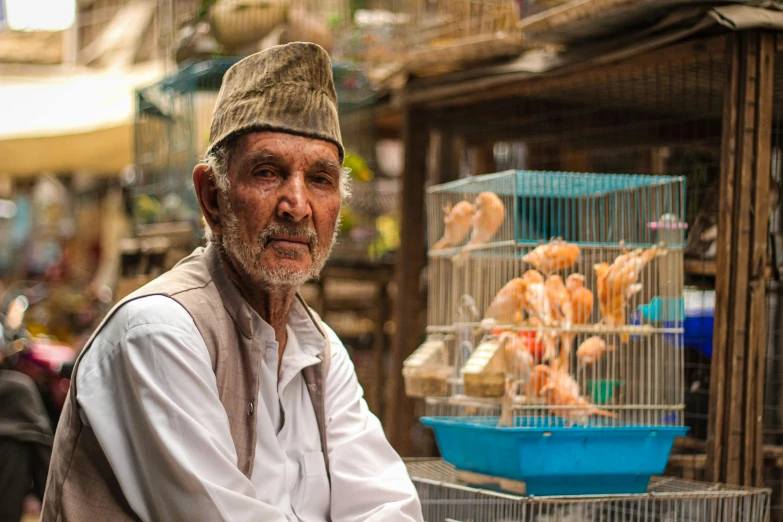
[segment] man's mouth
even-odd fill
[[[310,239],[304,236],[282,235],[273,235],[268,239],[268,244],[273,244],[279,247],[297,249],[310,249]]]

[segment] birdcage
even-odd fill
[[[488,335],[511,329],[531,341],[538,356],[573,368],[581,394],[598,399],[602,409],[613,413],[601,423],[681,424],[682,383],[676,369],[681,368],[682,249],[684,240],[684,179],[675,177],[607,175],[517,171],[468,178],[430,189],[428,194],[431,278],[428,315],[428,334],[445,336],[448,342],[468,342],[471,351]],[[522,279],[531,268],[552,283],[552,296],[556,288],[569,292],[564,283],[588,289],[577,293],[587,299],[560,306],[542,298],[525,308],[515,294],[527,286]],[[486,242],[473,244],[472,217],[486,209],[470,212],[488,192],[497,196],[505,214],[495,233]],[[628,281],[598,277],[606,262],[614,273],[624,261],[633,264]],[[453,218],[450,232],[444,232],[444,220],[457,216],[461,206],[465,208],[464,236],[451,245],[449,235],[459,235]],[[607,345],[591,356],[572,349],[597,336]],[[503,288],[514,291],[506,311],[492,305]],[[605,284],[602,292],[597,287],[599,280],[627,287],[625,296]],[[541,405],[522,403],[517,410],[539,410]],[[569,325],[566,317],[557,318],[570,306],[572,315]],[[537,285],[532,292],[543,291],[547,284]]]
[[[217,59],[194,64],[150,86],[137,91],[135,131],[135,163],[137,171],[133,186],[134,202],[134,220],[137,226],[153,225],[160,223],[184,222],[190,224],[194,230],[198,230],[199,209],[192,183],[192,170],[205,153],[209,138],[210,120],[223,75],[237,61],[233,59]]]
[[[246,56],[275,44],[296,41],[309,41],[317,43],[331,53],[339,50],[342,31],[351,21],[351,8],[346,0],[162,0],[157,3],[158,20],[157,33],[162,55],[183,67],[191,63],[227,56]]]
[[[413,395],[426,396],[426,390],[440,390],[427,396],[428,416],[424,421],[433,427],[444,459],[466,469],[509,477],[524,477],[538,495],[565,490],[583,493],[645,490],[645,472],[634,471],[637,464],[648,467],[646,476],[663,472],[674,437],[683,434],[682,276],[685,200],[684,178],[677,177],[583,174],[556,172],[510,171],[464,179],[428,189],[430,284],[428,318],[429,341],[409,359],[405,373]],[[586,454],[579,467],[582,477],[569,486],[566,477],[531,476],[532,460],[541,452],[536,437],[543,437],[551,449],[565,450],[577,444]],[[529,465],[487,456],[486,447],[493,441],[516,453]],[[644,446],[647,462],[614,466],[605,462],[614,454],[632,460]],[[589,483],[585,480],[592,472],[610,475]],[[531,436],[529,444],[511,439]],[[417,378],[424,392],[415,391]],[[446,385],[434,386],[439,377]]]
[[[760,522],[769,520],[770,490],[727,486],[685,480],[669,477],[654,477],[644,494],[578,497],[532,497],[491,489],[498,484],[477,485],[447,464],[437,459],[407,462],[409,473],[419,495],[425,520],[429,522],[479,522],[583,522],[592,521],[635,522],[639,521],[662,522]]]
[[[381,64],[395,64],[419,75],[450,68],[469,62],[473,62],[518,54],[523,47],[522,35],[516,28],[519,12],[518,3],[511,0],[390,0],[373,3],[374,9],[363,9],[355,13],[354,21],[361,44],[352,52],[369,67]]]

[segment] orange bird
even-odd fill
[[[522,300],[526,284],[524,278],[514,278],[503,286],[493,299],[484,316],[484,319],[494,319],[497,324],[504,325],[515,325],[520,323],[522,319]]]
[[[639,249],[625,253],[617,257],[611,265],[605,262],[594,265],[594,269],[597,277],[597,290],[599,305],[602,316],[602,321],[609,327],[618,328],[626,325],[626,315],[629,299],[642,290],[642,285],[638,282],[638,278],[643,268],[655,258],[667,254],[662,247],[653,247],[645,250]],[[627,342],[629,335],[624,333],[621,337],[621,342]]]
[[[495,194],[491,192],[482,192],[477,195],[475,202],[476,211],[472,219],[472,229],[470,237],[468,241],[461,252],[452,258],[452,261],[458,264],[462,263],[467,256],[469,251],[478,247],[490,241],[500,227],[505,217],[505,207],[501,199]]]
[[[605,342],[599,336],[593,336],[582,342],[577,350],[577,356],[582,364],[589,366],[595,363],[607,353],[615,350],[614,346],[607,346]]]
[[[555,239],[546,244],[537,247],[522,258],[527,263],[531,264],[538,270],[546,274],[551,274],[557,271],[569,268],[575,264],[580,254],[580,250],[578,246],[574,244],[570,244],[559,239]]]
[[[545,396],[550,406],[565,406],[569,409],[553,408],[551,413],[573,423],[585,423],[591,414],[607,417],[615,417],[615,415],[605,410],[598,409],[584,398],[580,396],[578,384],[568,372],[563,370],[539,365],[534,368],[535,379],[531,379],[531,383],[535,382],[533,387],[527,388],[531,391],[540,385],[538,396]]]
[[[444,208],[445,216],[444,220],[445,224],[443,236],[431,247],[434,249],[440,249],[456,246],[464,240],[471,228],[473,217],[476,211],[476,207],[467,201],[459,201],[453,208],[449,205]]]

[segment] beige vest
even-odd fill
[[[216,249],[210,245],[206,249],[200,248],[168,272],[122,300],[107,316],[88,342],[75,366],[68,398],[57,429],[43,506],[42,521],[83,522],[139,520],[131,510],[92,429],[81,422],[77,402],[76,376],[81,358],[90,347],[96,335],[117,309],[129,301],[151,295],[165,295],[180,303],[192,317],[209,351],[216,378],[219,396],[230,423],[230,430],[238,458],[237,467],[249,478],[253,470],[257,423],[254,413],[259,395],[259,372],[263,343],[254,343],[253,312],[224,270]],[[319,358],[321,362],[302,371],[316,414],[324,457],[328,459],[325,429],[324,385],[330,359],[328,337],[317,315],[309,309],[297,295],[310,320],[324,337],[324,348]]]

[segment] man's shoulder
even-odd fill
[[[192,332],[194,325],[193,319],[185,308],[177,301],[167,296],[154,294],[138,297],[121,304],[112,314],[98,334],[96,340],[100,338],[105,341],[115,341],[132,329],[147,326],[160,326],[168,328],[176,328],[188,332]]]

